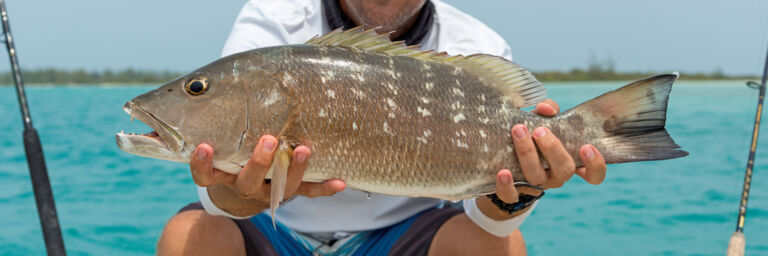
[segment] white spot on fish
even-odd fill
[[[423,118],[424,117],[431,115],[430,111],[426,109],[419,107],[417,107],[417,111],[422,114]]]
[[[453,75],[458,75],[462,72],[461,68],[457,67],[454,67],[453,71],[452,72]]]
[[[464,115],[461,113],[458,114],[453,117],[454,122],[457,123],[461,121],[466,119]]]
[[[294,85],[295,83],[295,82],[292,76],[285,72],[283,76],[284,84],[289,85]]]
[[[428,90],[432,90],[434,86],[435,85],[431,82],[426,82],[425,84],[425,88]]]
[[[387,81],[386,86],[394,93],[392,94],[397,95],[397,90],[394,85],[388,82]]]
[[[482,138],[486,138],[487,136],[487,135],[482,129],[478,131],[480,132],[479,133]]]
[[[481,117],[483,118],[478,118],[479,121],[485,124],[486,124],[490,121],[488,117]]]
[[[421,141],[423,144],[427,144],[427,139],[422,137],[418,137],[417,140]]]
[[[363,75],[359,74],[354,74],[355,77],[356,75],[356,79],[361,82],[364,82],[365,81],[365,77]]]
[[[326,82],[326,78],[323,76],[321,76],[321,81],[324,85]]]
[[[480,97],[482,101],[486,101],[485,95],[483,94],[481,94]]]
[[[330,98],[335,98],[335,91],[328,89],[330,90],[326,90],[326,95]]]
[[[397,107],[394,100],[390,98],[387,98],[386,100],[388,105],[392,108],[395,109],[393,108],[397,108]]]
[[[505,114],[509,114],[510,113],[510,109],[508,105],[505,103],[507,102],[503,103],[502,103],[500,111]]]
[[[462,106],[460,101],[456,101],[455,103],[451,104],[451,109],[454,110],[458,110],[462,109]]]
[[[321,117],[326,117],[327,115],[324,110],[325,109],[320,109],[320,112],[317,114]]]
[[[457,146],[463,148],[468,149],[468,144],[466,143],[461,142],[460,140],[456,140],[456,142]]]
[[[426,104],[430,103],[430,100],[424,97],[422,97],[420,98],[422,102]]]
[[[389,74],[392,78],[397,78],[397,76],[394,71],[390,69],[391,70],[386,70],[385,72]]]
[[[461,86],[461,84],[459,80],[457,80],[459,79],[455,80],[455,84],[458,86]]]
[[[480,113],[484,113],[485,111],[485,107],[484,105],[480,105],[477,109],[478,112]]]
[[[461,136],[459,132],[457,130],[455,133],[456,137],[460,137]]]
[[[459,132],[463,135],[461,136],[466,136],[466,133],[463,129]]]
[[[463,97],[464,95],[464,93],[459,89],[455,87],[454,86],[453,91],[454,95],[457,95]]]
[[[489,149],[487,144],[484,144],[483,147],[483,151],[487,153],[488,151],[489,153]]]
[[[264,101],[263,104],[265,106],[269,106],[273,104],[278,101],[280,97],[280,93],[278,91],[273,89],[273,90],[270,91],[270,93]]]
[[[510,153],[514,151],[514,148],[511,146],[507,145],[506,148],[507,152]]]
[[[387,122],[385,121],[383,124],[383,130],[388,133],[390,132],[390,130]]]
[[[388,115],[388,117],[394,119],[395,118],[395,114],[393,112],[389,112]]]
[[[424,137],[429,137],[431,135],[431,131],[428,129],[426,129],[423,131]]]
[[[357,98],[362,100],[366,96],[365,92],[362,91],[355,88],[351,88],[351,89],[353,93]]]
[[[353,128],[353,130],[357,130],[358,129],[358,125],[357,127],[356,122],[353,122],[352,126]]]
[[[422,63],[422,67],[426,70],[430,70],[431,68],[430,66],[425,63]]]

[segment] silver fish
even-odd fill
[[[392,195],[428,197],[456,200],[494,193],[496,172],[504,168],[511,170],[516,181],[525,181],[515,155],[509,131],[512,126],[520,123],[529,127],[546,126],[559,138],[580,167],[578,151],[582,144],[592,144],[602,153],[608,163],[659,160],[687,156],[664,130],[668,97],[677,74],[661,75],[637,81],[584,103],[554,117],[543,117],[522,111],[520,107],[531,106],[546,98],[543,86],[525,69],[500,57],[488,55],[452,56],[405,46],[373,31],[357,28],[345,31],[337,30],[302,44],[255,49],[225,57],[131,100],[125,104],[124,110],[157,131],[146,135],[116,134],[119,149],[138,155],[186,163],[199,143],[210,143],[215,149],[214,167],[235,174],[244,166],[261,136],[269,133],[280,138],[275,161],[267,177],[272,179],[272,211],[276,209],[283,196],[287,169],[293,148],[298,145],[308,146],[313,151],[303,181],[318,181],[341,177],[350,188]]]

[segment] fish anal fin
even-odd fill
[[[273,226],[276,230],[275,213],[285,195],[285,189],[287,181],[287,176],[288,168],[291,162],[293,151],[289,144],[284,140],[280,140],[278,147],[273,160],[272,164],[268,173],[271,173],[271,179],[270,208]]]
[[[534,105],[546,98],[546,92],[541,83],[527,70],[513,62],[500,57],[486,54],[475,54],[467,56],[455,55],[449,55],[444,52],[436,52],[432,50],[423,50],[417,45],[406,46],[403,41],[392,42],[386,34],[379,34],[373,29],[365,29],[361,26],[345,30],[337,29],[324,35],[315,37],[304,44],[319,46],[330,46],[346,48],[356,52],[368,52],[393,56],[399,56],[460,67],[464,71],[472,74],[483,80],[485,84],[498,90],[507,97],[507,101],[512,105],[519,108]]]

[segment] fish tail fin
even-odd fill
[[[564,118],[572,123],[589,124],[599,125],[598,132],[589,138],[584,138],[584,144],[588,143],[593,145],[601,152],[607,163],[617,163],[669,159],[687,156],[689,153],[680,149],[665,129],[666,115],[669,95],[673,82],[680,76],[676,72],[672,74],[660,75],[637,81],[588,101],[562,114]],[[572,150],[570,152],[578,152],[578,149]]]
[[[283,141],[280,141],[277,152],[275,154],[269,173],[271,173],[271,179],[270,208],[273,227],[276,231],[276,226],[275,213],[284,197],[287,180],[287,173],[292,157],[292,149],[288,144]]]

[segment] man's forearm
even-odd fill
[[[502,221],[500,220],[505,220],[513,218],[521,214],[530,210],[530,206],[520,210],[512,214],[510,214],[500,209],[496,205],[492,203],[491,199],[485,196],[481,196],[476,199],[476,203],[478,208],[482,213],[492,219]]]
[[[245,217],[255,215],[261,212],[269,207],[269,205],[258,200],[250,199],[243,199],[238,196],[239,195],[224,185],[214,185],[207,188],[208,194],[212,202],[219,208],[235,216]]]

